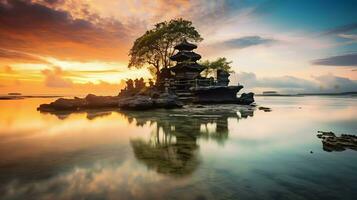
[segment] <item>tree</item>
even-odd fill
[[[128,66],[130,68],[134,67],[137,68],[147,67],[152,74],[156,74],[156,79],[160,72],[160,69],[169,67],[173,66],[173,62],[169,59],[175,52],[174,46],[181,42],[184,38],[185,39],[192,42],[199,42],[203,40],[200,35],[190,21],[179,18],[168,21],[166,21],[156,24],[153,29],[147,31],[140,37],[136,39],[129,53],[130,60]]]
[[[220,57],[213,61],[206,60],[199,63],[206,68],[203,72],[203,74],[206,78],[207,77],[218,70],[222,70],[226,72],[231,73],[234,71],[230,69],[233,67],[231,67],[232,61],[226,61],[228,60],[224,57]]]

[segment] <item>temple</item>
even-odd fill
[[[231,103],[237,101],[237,93],[244,87],[241,85],[229,86],[229,78],[230,74],[228,72],[221,70],[216,70],[216,78],[210,77],[209,78],[201,76],[201,74],[206,68],[198,63],[196,62],[201,59],[202,56],[192,51],[198,47],[194,44],[190,43],[185,39],[180,43],[174,47],[178,52],[169,58],[177,64],[170,68],[163,68],[161,71],[158,83],[162,87],[168,87],[170,91],[173,91],[182,101],[190,101],[198,103]]]
[[[203,82],[207,85],[211,81],[214,79],[206,79],[199,74],[206,68],[197,63],[198,60],[202,58],[200,57],[202,56],[192,51],[197,48],[197,46],[186,41],[188,40],[183,40],[183,42],[179,44],[174,47],[178,52],[174,55],[170,57],[170,60],[175,61],[176,65],[170,68],[163,68],[160,73],[159,82],[158,84],[163,84],[168,81],[170,85],[170,90],[178,92],[189,92],[189,89],[198,85],[204,85]]]
[[[147,99],[148,104],[159,105],[161,101],[159,97],[168,94],[175,96],[181,102],[186,103],[196,103],[200,104],[205,103],[229,103],[244,104],[248,105],[254,102],[253,93],[243,94],[238,98],[237,93],[244,87],[241,85],[229,85],[229,73],[223,70],[215,70],[215,77],[206,77],[202,76],[202,72],[207,68],[198,63],[202,56],[192,51],[198,47],[185,39],[173,48],[178,52],[170,57],[171,61],[176,62],[173,67],[166,67],[160,70],[157,77],[156,83],[149,82],[150,87],[146,87],[143,79],[137,80],[127,80],[127,87],[120,92],[119,96],[126,97],[134,96],[138,94],[142,96],[148,95],[150,98]],[[126,105],[134,104],[128,101],[125,101]],[[144,104],[141,101],[140,104]]]
[[[197,46],[193,44],[189,43],[185,40],[183,42],[178,45],[174,46],[178,51],[175,55],[171,56],[170,59],[177,62],[175,66],[169,69],[175,73],[175,79],[178,80],[191,80],[195,79],[200,78],[200,74],[205,68],[197,63],[197,61],[202,58],[201,57],[200,55],[192,51],[192,50],[197,48]]]

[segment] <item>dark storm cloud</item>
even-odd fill
[[[75,45],[84,45],[93,49],[102,48],[109,48],[127,41],[127,30],[119,21],[106,19],[105,20],[93,15],[91,21],[82,19],[74,19],[68,12],[55,10],[45,6],[27,1],[15,0],[0,3],[0,46],[9,49],[14,49],[26,51],[35,51],[48,54],[65,53],[64,51],[60,52],[59,46],[69,49]],[[59,1],[50,0],[46,3],[58,3]],[[101,22],[96,24],[92,21]],[[82,54],[86,53],[82,50]],[[94,17],[97,19],[92,19]]]
[[[357,53],[352,53],[350,54],[341,55],[337,56],[334,56],[326,58],[314,60],[313,59],[312,64],[317,65],[337,66],[352,66],[357,67]]]
[[[224,46],[228,48],[235,49],[239,49],[246,48],[251,46],[262,45],[266,45],[271,44],[277,42],[275,39],[263,38],[259,36],[246,36],[244,37],[243,37],[227,40],[221,43]]]

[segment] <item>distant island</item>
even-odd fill
[[[15,100],[29,98],[56,98],[63,97],[63,95],[23,95],[20,93],[9,93],[6,95],[0,95],[0,100]]]
[[[311,96],[309,95],[314,96],[338,96],[351,95],[353,96],[357,95],[357,91],[353,91],[351,92],[332,93],[301,93],[296,95]]]
[[[12,92],[10,93],[8,93],[8,95],[13,96],[17,96],[22,95],[22,93]]]

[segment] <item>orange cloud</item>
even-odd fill
[[[65,59],[90,60],[123,60],[127,58],[127,51],[122,49],[128,49],[130,39],[129,34],[129,30],[117,20],[105,19],[95,15],[92,16],[91,21],[88,19],[79,19],[73,18],[69,12],[59,10],[55,10],[45,6],[28,1],[12,0],[14,1],[0,2],[0,19],[2,28],[0,30],[0,45],[4,48],[8,49],[33,53],[44,56],[50,56]]]
[[[43,59],[38,56],[23,52],[19,51],[11,50],[0,48],[0,59],[4,60],[20,62],[33,63],[47,63]]]
[[[73,83],[69,80],[65,79],[62,77],[63,73],[62,69],[58,67],[54,67],[53,70],[51,70],[47,69],[42,71],[42,72],[45,77],[45,85],[48,87],[57,87],[62,88],[62,87],[66,88],[67,87],[71,87]]]
[[[3,72],[9,74],[15,73],[14,72],[14,71],[11,66],[7,65],[6,65],[4,66],[3,67]]]

